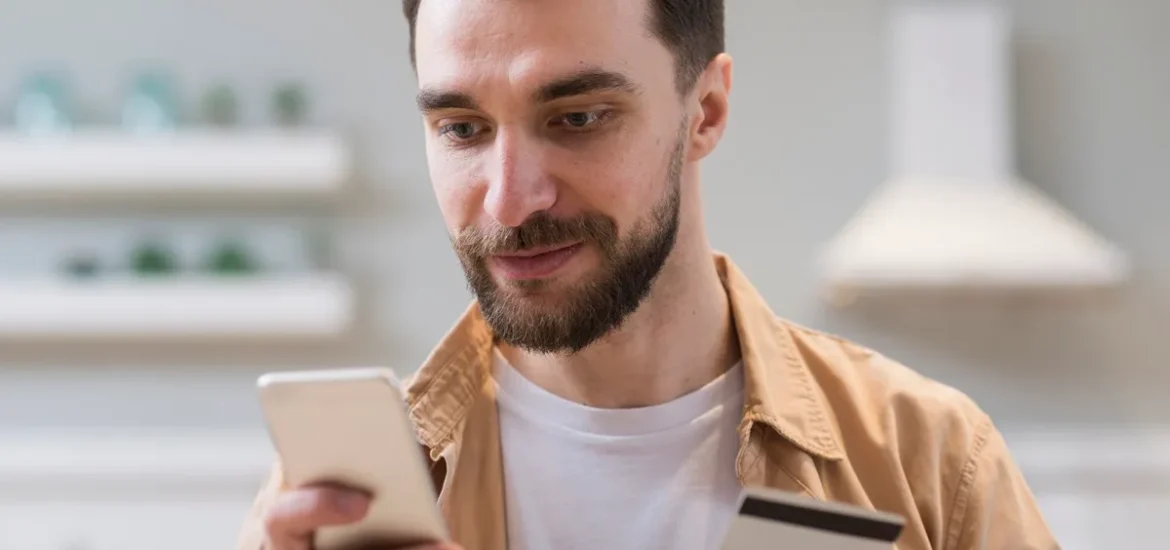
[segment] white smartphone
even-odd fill
[[[270,438],[280,457],[286,488],[321,483],[333,483],[365,490],[372,494],[372,503],[365,520],[351,525],[325,527],[316,533],[315,550],[335,550],[406,545],[444,541],[448,537],[424,455],[408,416],[399,384],[392,371],[382,368],[360,368],[313,371],[268,372],[257,380],[260,399]]]

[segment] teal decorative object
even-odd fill
[[[232,239],[221,242],[212,253],[207,265],[207,270],[216,275],[225,276],[251,274],[258,270],[258,266],[242,243],[237,240]]]
[[[18,130],[27,134],[38,135],[55,134],[71,131],[72,125],[65,85],[61,77],[48,73],[41,73],[28,78],[16,101],[14,111],[14,121]]]
[[[287,82],[278,85],[273,94],[273,113],[277,123],[283,126],[298,126],[306,123],[308,108],[308,96],[302,85],[292,82]]]
[[[239,112],[237,96],[234,90],[226,85],[219,85],[208,91],[204,98],[203,105],[204,114],[207,121],[216,126],[233,126],[239,122]]]
[[[132,268],[135,274],[142,276],[153,276],[175,274],[178,270],[178,262],[173,253],[158,242],[151,241],[141,245],[134,251],[132,261]]]
[[[177,102],[171,81],[168,76],[160,72],[146,72],[137,77],[128,96],[125,101],[122,112],[122,124],[127,131],[148,133],[172,131],[178,127],[178,113]]]
[[[100,269],[99,261],[93,255],[81,253],[67,258],[64,264],[64,271],[71,277],[75,279],[90,279],[96,276]]]

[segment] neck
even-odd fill
[[[599,408],[633,408],[665,403],[702,387],[732,367],[739,358],[739,347],[728,298],[705,238],[686,238],[681,230],[679,240],[646,300],[619,329],[582,351],[572,355],[538,355],[508,347],[501,347],[501,352],[521,374],[547,391],[572,401]]]

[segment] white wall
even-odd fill
[[[1092,424],[1163,424],[1170,420],[1170,349],[1164,345],[1170,323],[1170,169],[1165,158],[1170,149],[1170,35],[1159,33],[1170,19],[1170,4],[1160,0],[1033,0],[1013,2],[1019,28],[1017,84],[1021,173],[1135,256],[1138,281],[1114,303],[1098,310],[931,309],[832,311],[820,303],[812,263],[817,247],[832,235],[883,177],[885,127],[882,16],[886,2],[872,0],[792,1],[737,0],[729,2],[728,45],[737,62],[732,122],[724,143],[705,167],[706,208],[714,243],[737,260],[781,315],[868,343],[926,373],[969,391],[1009,433]],[[251,387],[256,374],[271,368],[376,363],[412,370],[465,306],[468,295],[430,194],[400,11],[397,1],[214,0],[5,0],[0,8],[0,106],[8,106],[24,71],[56,63],[70,71],[89,117],[112,115],[129,70],[154,59],[175,70],[194,110],[193,92],[223,77],[241,86],[253,121],[263,116],[262,88],[273,78],[303,76],[314,88],[317,120],[342,126],[357,138],[363,189],[337,208],[197,210],[68,207],[37,210],[0,203],[0,265],[18,265],[34,248],[22,226],[46,215],[58,234],[171,217],[279,221],[326,217],[340,226],[340,264],[361,282],[363,309],[359,334],[337,345],[228,348],[0,344],[0,429],[113,427],[254,429],[261,426]]]

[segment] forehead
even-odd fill
[[[672,56],[648,30],[648,0],[422,0],[416,24],[416,60],[420,86],[467,89],[505,82],[512,86],[538,85],[546,80],[587,68],[598,68],[646,77],[648,72],[662,68],[672,75]]]

